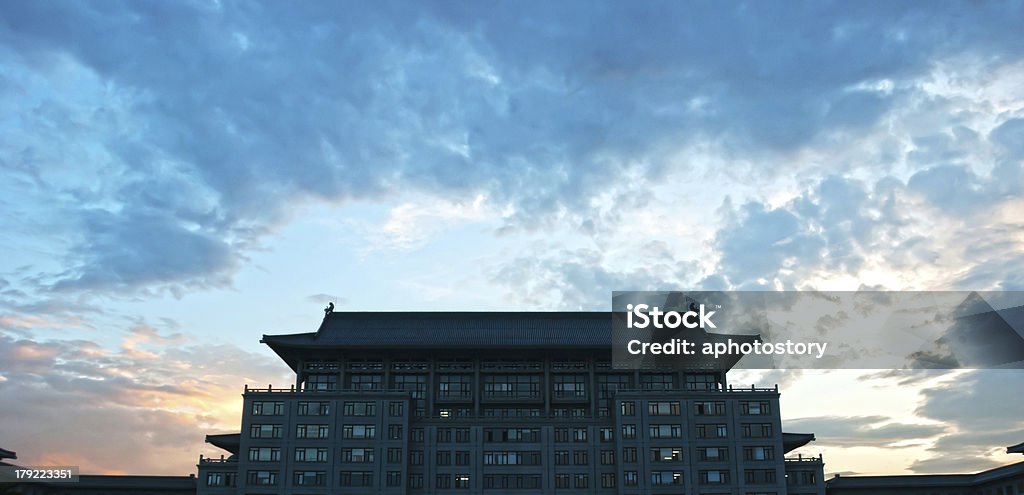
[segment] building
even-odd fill
[[[1024,495],[1024,461],[972,474],[902,475],[878,476],[845,476],[837,475],[827,481],[827,494],[832,495],[1013,495]],[[1007,453],[1024,453],[1024,444],[1007,447]]]
[[[316,332],[264,336],[262,340],[295,372],[295,381],[286,388],[244,388],[241,433],[208,436],[206,441],[226,451],[222,458],[199,458],[199,495],[371,493],[384,495],[485,493],[813,495],[825,494],[822,457],[784,456],[814,439],[813,434],[791,434],[781,431],[778,388],[735,387],[727,382],[727,370],[681,371],[668,369],[620,370],[611,367],[611,313],[377,313],[331,312]]]

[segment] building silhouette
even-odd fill
[[[792,434],[781,431],[778,388],[735,387],[727,382],[727,369],[688,371],[667,369],[617,370],[611,364],[611,313],[487,313],[407,312],[385,313],[330,312],[316,332],[265,336],[261,339],[295,372],[295,382],[286,388],[245,388],[240,433],[208,436],[206,441],[227,451],[222,458],[199,458],[198,494],[320,494],[337,493],[412,494],[482,493],[823,495],[823,463],[820,457],[785,456],[814,439],[813,434]]]

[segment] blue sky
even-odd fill
[[[1024,289],[1024,92],[1024,7],[1021,2],[605,3],[592,2],[432,3],[41,2],[0,4],[0,438],[27,460],[81,464],[87,471],[189,473],[206,432],[236,429],[242,384],[286,383],[286,369],[258,344],[259,335],[313,330],[328,298],[342,310],[607,310],[613,289]],[[1009,460],[997,448],[1021,441],[1024,425],[1000,391],[1020,384],[1019,372],[946,373],[809,372],[740,377],[785,384],[783,414],[795,427],[818,428],[818,441],[807,453],[826,452],[830,472],[928,472],[989,466]],[[823,406],[820,395],[839,386],[853,399]]]

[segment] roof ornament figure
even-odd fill
[[[325,315],[325,319],[333,312],[334,308],[334,304],[333,302],[329,302],[327,306],[324,310]]]

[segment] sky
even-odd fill
[[[243,385],[289,384],[289,369],[258,341],[262,334],[314,331],[329,299],[341,310],[608,310],[615,290],[1024,290],[1024,4],[1020,2],[272,2],[52,1],[0,2],[0,447],[18,452],[21,464],[79,465],[84,473],[193,474],[199,456],[223,453],[203,442],[205,434],[238,431]],[[818,440],[798,452],[825,455],[826,473],[897,474],[979,470],[1014,461],[1004,447],[1024,441],[1024,401],[1021,370],[901,371],[875,370],[735,371],[732,383],[780,384],[785,431],[813,431]]]

